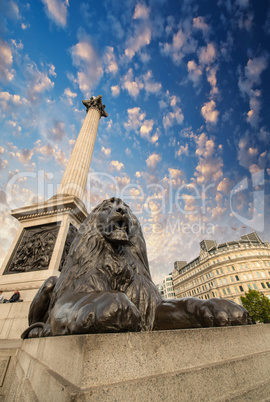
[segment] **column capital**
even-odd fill
[[[105,110],[105,106],[102,102],[102,96],[100,95],[96,97],[91,97],[90,100],[83,100],[82,102],[85,107],[86,107],[88,113],[89,109],[94,108],[98,110],[100,114],[100,117],[105,116],[103,117],[108,117],[108,113]]]

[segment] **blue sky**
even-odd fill
[[[237,238],[255,229],[264,240],[270,240],[269,210],[270,138],[269,66],[270,62],[270,2],[266,0],[189,0],[175,1],[163,0],[89,1],[59,0],[12,1],[2,0],[0,6],[0,121],[1,134],[0,155],[0,253],[2,261],[20,224],[9,214],[11,209],[49,198],[56,192],[73,146],[85,115],[81,100],[102,94],[109,117],[100,121],[85,197],[88,212],[103,199],[115,195],[121,197],[130,205],[142,224],[147,244],[151,271],[156,283],[173,270],[174,260],[191,260],[199,254],[199,242],[204,239],[216,239],[219,243]]]

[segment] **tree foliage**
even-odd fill
[[[270,322],[270,300],[260,292],[258,291],[249,289],[249,291],[245,293],[245,296],[241,296],[241,299],[243,307],[247,309],[253,322],[263,322],[265,323]]]

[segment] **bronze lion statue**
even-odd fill
[[[31,304],[29,312],[29,327],[22,333],[22,338],[74,334],[134,331],[145,331],[250,324],[251,320],[246,310],[234,302],[215,298],[207,300],[202,300],[194,297],[171,300],[163,300],[151,279],[147,256],[146,245],[139,222],[128,206],[120,198],[111,198],[102,202],[91,212],[80,228],[72,244],[64,266],[59,278],[51,277],[42,285]]]

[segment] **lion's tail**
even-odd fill
[[[37,322],[31,325],[21,334],[21,338],[23,339],[27,339],[29,334],[32,329],[37,328],[44,328],[45,324],[44,322]]]

